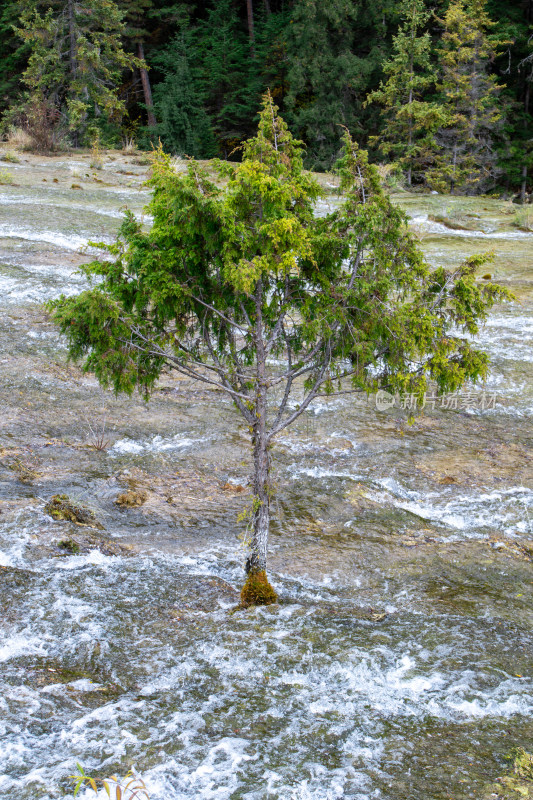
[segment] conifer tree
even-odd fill
[[[217,146],[208,116],[203,105],[205,95],[197,76],[198,68],[194,72],[190,65],[190,56],[194,60],[198,56],[193,44],[194,30],[184,27],[158,60],[165,75],[164,80],[156,86],[155,97],[157,111],[160,122],[157,129],[167,151],[175,154],[192,156],[198,158],[208,158],[216,154]]]
[[[294,131],[307,145],[307,165],[315,169],[330,169],[338,155],[340,125],[346,126],[353,134],[363,136],[366,127],[363,103],[368,92],[377,86],[381,63],[387,48],[388,24],[395,13],[395,0],[376,0],[371,3],[360,0],[308,0],[294,3],[287,30],[288,82],[289,88],[286,99],[286,115]]]
[[[150,208],[155,223],[147,232],[130,212],[116,244],[106,246],[111,259],[85,265],[86,274],[100,277],[97,285],[76,297],[62,297],[48,306],[68,341],[71,357],[81,358],[102,384],[130,393],[138,386],[147,396],[164,368],[217,388],[231,398],[250,431],[253,459],[250,553],[246,565],[248,576],[241,598],[244,604],[272,602],[276,597],[266,578],[270,506],[273,489],[271,474],[272,442],[310,407],[317,396],[383,390],[424,394],[429,379],[444,393],[487,374],[488,359],[464,334],[475,335],[493,303],[507,292],[474,276],[486,257],[472,257],[451,272],[430,268],[407,228],[406,217],[383,193],[377,172],[346,131],[339,171],[345,201],[329,216],[317,219],[313,211],[321,191],[318,182],[303,169],[302,145],[293,138],[268,94],[265,98],[256,136],[244,144],[242,163],[217,165],[227,182],[222,190],[196,162],[190,162],[186,173],[176,174],[168,157],[159,151],[154,161],[151,182],[154,193]]]
[[[449,6],[443,18],[444,31],[439,52],[439,61],[441,74],[439,86],[446,122],[439,130],[436,139],[438,148],[434,165],[428,174],[429,185],[442,191],[474,193],[486,190],[493,185],[498,174],[495,134],[501,126],[502,116],[498,101],[500,87],[495,76],[487,73],[489,63],[496,53],[488,32],[494,25],[487,13],[484,0],[455,0]]]
[[[5,3],[0,12],[0,109],[4,110],[17,100],[20,90],[20,78],[27,64],[28,52],[28,47],[13,35],[13,29],[17,25],[19,17],[19,11],[17,2]]]
[[[218,141],[221,154],[227,157],[253,129],[254,119],[261,92],[257,64],[250,46],[248,31],[243,25],[232,0],[215,0],[208,9],[207,17],[198,24],[197,63],[201,87],[205,95],[205,109],[210,119],[213,131]]]
[[[444,122],[444,114],[438,104],[422,99],[436,80],[436,70],[431,62],[431,39],[428,32],[420,33],[431,15],[423,0],[403,0],[400,7],[402,21],[397,34],[393,39],[393,53],[383,67],[387,80],[381,83],[379,88],[368,95],[366,103],[375,102],[383,105],[384,126],[381,135],[374,138],[374,142],[379,141],[381,153],[392,158],[400,165],[406,176],[407,184],[411,186],[413,179],[418,180],[430,157],[433,135]]]
[[[60,114],[70,130],[75,144],[79,143],[87,127],[90,112],[97,116],[103,113],[109,118],[119,119],[125,107],[116,93],[122,69],[140,63],[137,59],[127,56],[122,47],[121,37],[124,30],[120,12],[113,0],[55,0],[48,2],[41,0],[21,0],[22,8],[18,33],[31,50],[28,66],[22,78],[28,89],[27,106],[30,110],[40,105],[51,119],[57,121]]]

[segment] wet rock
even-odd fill
[[[15,448],[4,448],[0,450],[0,462],[8,469],[15,474],[17,478],[20,482],[30,484],[41,475],[37,468],[33,455],[29,449]]]
[[[66,539],[58,542],[58,547],[59,547],[72,554],[77,554],[80,550],[79,546],[74,540],[70,539]]]
[[[237,493],[241,493],[246,491],[246,487],[239,484],[233,484],[229,482],[223,484],[222,489],[225,491]]]
[[[58,550],[63,556],[74,555],[81,555],[89,553],[96,550],[107,556],[131,556],[134,550],[131,546],[117,543],[99,533],[94,532],[84,526],[83,530],[78,531],[71,536],[60,540],[55,543],[55,556]]]
[[[239,509],[250,491],[244,485],[227,482],[223,483],[211,474],[205,475],[192,470],[182,470],[172,473],[161,473],[154,475],[137,468],[133,468],[116,476],[116,481],[126,489],[116,499],[116,504],[123,508],[139,509],[143,515],[152,515],[164,520],[185,523],[189,520],[198,520],[215,512],[238,504]]]

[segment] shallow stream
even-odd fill
[[[533,235],[511,226],[516,207],[497,200],[398,195],[431,262],[452,266],[471,253],[494,249],[494,265],[484,268],[516,293],[516,302],[497,308],[479,338],[493,359],[487,386],[465,389],[444,408],[434,402],[411,425],[399,406],[380,413],[372,400],[333,399],[318,403],[276,445],[276,488],[270,570],[281,604],[260,610],[234,611],[243,577],[242,526],[235,520],[247,501],[250,464],[247,434],[232,406],[217,394],[165,376],[149,405],[138,398],[115,398],[67,361],[65,346],[39,306],[46,299],[82,289],[85,280],[74,271],[88,257],[79,251],[90,240],[111,241],[125,203],[140,216],[149,194],[141,187],[147,168],[119,155],[107,159],[103,170],[91,170],[88,157],[48,159],[22,155],[20,164],[8,164],[16,185],[0,186],[0,800],[54,800],[72,795],[68,778],[77,762],[101,778],[134,767],[146,782],[152,800],[371,800],[460,800],[482,796],[485,786],[506,770],[505,755],[516,745],[532,750],[533,577]],[[43,508],[54,494],[66,494],[92,509],[101,527],[94,529],[52,519]],[[132,507],[114,502],[122,492],[141,493],[144,504]]]

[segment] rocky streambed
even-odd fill
[[[358,799],[462,800],[507,791],[496,779],[509,769],[505,758],[514,745],[532,749],[533,409],[533,235],[512,225],[517,208],[498,200],[398,194],[430,261],[450,266],[471,253],[494,249],[493,278],[513,289],[517,302],[497,308],[479,338],[493,359],[487,384],[429,404],[411,425],[399,404],[380,412],[374,400],[331,399],[318,404],[276,444],[276,496],[271,544],[271,579],[282,600],[278,606],[236,612],[246,533],[236,519],[247,503],[250,463],[247,433],[225,397],[165,375],[148,406],[139,398],[115,398],[67,361],[64,344],[42,310],[41,301],[84,288],[77,270],[89,240],[112,241],[125,203],[140,216],[148,195],[142,184],[148,167],[137,158],[108,153],[101,169],[92,169],[89,155],[47,158],[18,154],[19,163],[7,164],[13,184],[0,186],[0,799],[69,798],[75,762],[102,777],[136,768],[154,800],[301,800]],[[48,502],[63,495],[86,513],[82,519],[49,515]]]

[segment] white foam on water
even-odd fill
[[[199,444],[209,441],[209,437],[202,437],[192,438],[178,434],[173,437],[163,437],[159,435],[154,436],[152,440],[147,442],[142,442],[126,438],[119,440],[109,449],[108,454],[113,457],[113,456],[129,454],[138,455],[149,452],[164,452],[176,450],[184,450],[189,449]]]
[[[532,239],[533,233],[529,233],[522,231],[499,231],[497,230],[488,232],[473,230],[454,229],[441,223],[429,220],[427,213],[411,217],[410,223],[426,231],[427,233],[442,236],[465,238],[514,240],[523,239]]]
[[[12,559],[10,555],[2,551],[0,551],[0,566],[5,567],[10,567],[14,566],[13,560]]]
[[[121,559],[116,556],[108,556],[95,549],[86,554],[69,556],[62,558],[57,565],[57,569],[62,570],[75,570],[85,566],[108,566],[114,564]]]
[[[0,293],[1,301],[7,305],[31,303],[41,303],[47,300],[55,298],[58,294],[62,293],[68,296],[78,293],[89,285],[85,280],[79,280],[74,277],[67,282],[55,282],[51,285],[46,285],[39,281],[37,281],[31,276],[29,280],[8,278],[0,276]]]
[[[344,478],[355,481],[363,480],[365,478],[361,474],[353,473],[345,471],[316,466],[317,467],[301,467],[296,465],[292,465],[287,469],[292,478],[296,479],[300,476],[305,476],[313,478]]]
[[[5,662],[23,655],[44,655],[46,651],[42,640],[36,636],[26,636],[22,634],[16,634],[16,635],[0,641],[0,662]]]
[[[461,531],[467,536],[482,536],[486,530],[496,527],[502,532],[512,534],[518,530],[527,528],[523,517],[529,507],[533,508],[533,490],[527,487],[521,486],[487,492],[478,492],[470,494],[457,494],[457,487],[442,493],[431,492],[421,493],[407,490],[392,479],[385,479],[377,482],[391,493],[382,495],[369,493],[369,497],[380,502],[389,503],[428,521],[444,525],[457,531]]]
[[[95,238],[111,244],[112,238],[104,236],[83,236],[75,234],[66,235],[56,231],[38,230],[19,227],[14,227],[10,225],[0,224],[0,238],[19,239],[26,241],[31,241],[47,243],[63,249],[78,251],[85,249],[89,246],[89,242]]]

